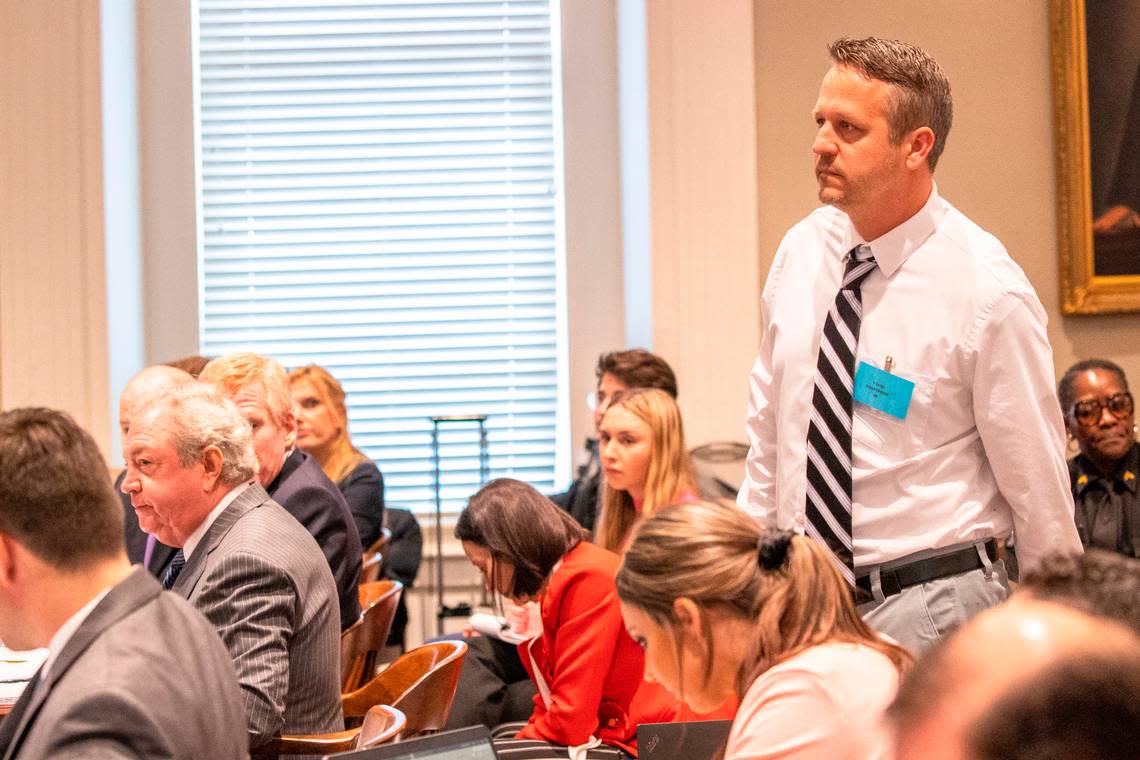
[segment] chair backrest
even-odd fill
[[[397,708],[405,714],[407,721],[402,738],[409,738],[427,732],[441,729],[448,718],[467,648],[465,642],[450,640],[427,644],[407,652],[375,676],[368,684],[354,692],[341,695],[345,719],[361,718],[374,705],[385,704]]]
[[[374,553],[364,553],[362,560],[362,565],[360,577],[360,583],[374,582],[380,579],[383,563],[383,557],[378,551]]]
[[[377,705],[370,708],[365,714],[356,745],[356,749],[367,749],[397,740],[406,729],[407,720],[403,712],[389,705]]]
[[[392,537],[392,532],[388,527],[383,527],[379,536],[373,544],[366,549],[365,555],[374,554],[382,554],[386,548]]]
[[[362,612],[361,619],[341,634],[341,692],[346,693],[359,688],[369,681],[375,673],[381,650],[385,647],[391,626],[403,588],[399,581],[377,581],[359,586],[359,593]]]

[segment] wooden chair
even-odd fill
[[[362,563],[360,578],[361,584],[379,581],[382,569],[383,559],[381,553],[374,553],[372,554],[365,554]]]
[[[373,582],[379,580],[381,574],[383,558],[383,553],[391,539],[391,531],[387,528],[382,528],[379,538],[366,550],[362,554],[362,567],[360,579],[360,583]]]
[[[362,718],[373,705],[384,704],[400,709],[408,720],[402,735],[404,739],[442,729],[450,712],[467,647],[463,641],[442,641],[421,646],[406,653],[380,672],[365,686],[351,693],[342,695],[342,704],[347,725],[350,719]]]
[[[393,707],[386,705],[376,705],[369,709],[365,715],[356,744],[355,749],[366,749],[398,740],[406,729],[407,721],[404,713]]]
[[[286,735],[251,751],[252,758],[275,758],[281,755],[313,755],[322,756],[350,750],[370,748],[396,740],[406,728],[406,717],[398,709],[385,705],[376,705],[369,709],[361,726],[344,731],[327,734],[301,735]]]
[[[366,550],[365,555],[378,554],[382,554],[391,540],[392,534],[391,530],[384,526],[381,530],[380,535],[374,543]]]
[[[359,689],[372,678],[380,661],[380,652],[384,649],[403,588],[399,581],[377,581],[359,586],[359,593],[362,612],[361,619],[342,633],[341,642],[341,692],[346,693]]]

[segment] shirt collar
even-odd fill
[[[869,245],[878,267],[884,276],[889,277],[897,271],[912,253],[926,241],[935,230],[946,213],[946,205],[939,195],[936,184],[932,182],[932,189],[926,202],[920,210],[904,222],[872,241],[865,241],[848,220],[848,229],[842,249],[844,253],[861,244],[865,243]]]
[[[1107,484],[1115,481],[1119,482],[1132,493],[1136,495],[1140,481],[1140,444],[1134,443],[1123,459],[1122,465],[1115,476],[1111,479],[1103,477],[1089,459],[1082,454],[1076,458],[1077,470],[1076,490],[1078,495],[1082,494],[1090,485],[1098,482]]]
[[[239,485],[228,492],[185,541],[182,547],[184,558],[188,560],[211,525],[224,510],[247,488],[253,483],[250,481]]]
[[[75,613],[58,629],[51,639],[48,646],[48,654],[40,671],[40,683],[45,682],[51,667],[67,643],[98,604],[109,592],[111,587],[106,587]]]

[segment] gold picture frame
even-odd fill
[[[1105,265],[1104,253],[1098,267],[1098,243],[1106,251],[1105,234],[1094,239],[1094,213],[1092,163],[1090,148],[1090,118],[1088,38],[1084,0],[1051,0],[1050,11],[1057,201],[1057,222],[1062,310],[1064,314],[1098,314],[1140,311],[1140,247],[1136,251],[1136,268]],[[1112,232],[1117,238],[1107,242],[1115,246],[1122,235]],[[1129,231],[1127,245],[1131,246],[1134,235]]]

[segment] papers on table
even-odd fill
[[[14,703],[28,682],[43,663],[47,656],[48,649],[41,649],[26,651],[14,651],[0,646],[0,705]]]
[[[529,637],[521,636],[513,631],[503,618],[487,613],[477,613],[470,616],[469,623],[472,629],[485,636],[490,636],[515,645],[526,641]]]

